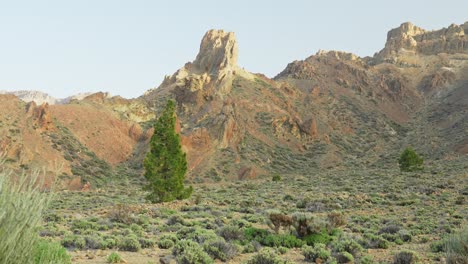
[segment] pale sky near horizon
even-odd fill
[[[0,90],[39,90],[60,98],[83,92],[106,91],[129,98],[139,96],[147,90],[158,86],[166,74],[170,75],[189,61],[193,61],[198,52],[200,41],[206,31],[213,28],[235,32],[239,45],[239,65],[249,71],[263,73],[272,78],[290,62],[303,59],[316,53],[319,49],[348,51],[361,56],[370,56],[383,48],[388,30],[397,27],[404,22],[409,21],[427,30],[440,29],[453,23],[460,24],[468,21],[468,0],[425,0],[406,1],[400,0],[387,1],[367,0],[339,1],[335,0],[321,1],[304,0],[272,1],[239,0],[233,1],[209,0],[190,1],[110,0],[46,0],[42,1],[0,0]]]

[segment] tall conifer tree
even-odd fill
[[[144,161],[145,174],[144,175],[148,182],[144,189],[150,192],[147,196],[148,200],[154,203],[165,202],[189,198],[193,190],[192,186],[185,188],[184,185],[185,176],[187,171],[187,164],[186,155],[182,150],[179,136],[175,130],[176,121],[175,108],[175,102],[169,99],[162,114],[154,125],[154,133],[150,142],[150,149]]]

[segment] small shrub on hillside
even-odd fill
[[[274,182],[278,182],[282,180],[281,176],[278,174],[276,174],[272,176],[272,181]]]
[[[398,161],[399,165],[401,171],[409,172],[414,171],[423,170],[423,160],[411,147],[407,147],[402,153]]]
[[[154,240],[145,238],[139,238],[138,240],[139,244],[140,242],[141,248],[151,248],[155,246],[156,242]]]
[[[340,263],[354,263],[354,256],[348,252],[340,252],[333,255],[337,262]]]
[[[133,236],[129,236],[124,238],[118,243],[119,250],[120,249],[126,251],[136,252],[140,250],[141,248],[141,246],[137,238]]]
[[[222,261],[227,261],[231,259],[235,256],[237,255],[238,251],[237,246],[236,246],[232,244],[228,243],[221,239],[214,241],[206,243],[205,242],[204,248],[205,250],[209,255],[215,259],[218,259]]]
[[[283,264],[288,263],[282,259],[271,249],[265,248],[260,251],[260,252],[256,254],[247,261],[247,264]]]
[[[285,229],[289,229],[293,224],[293,218],[290,216],[281,213],[280,211],[276,210],[267,210],[266,213],[267,224],[275,233],[279,233],[281,226]]]
[[[106,249],[107,247],[107,246],[104,240],[98,235],[88,235],[90,236],[85,236],[86,248],[91,249]]]
[[[394,256],[394,264],[411,264],[416,263],[416,262],[418,258],[415,252],[406,250],[398,253]]]
[[[331,252],[330,250],[326,248],[325,244],[319,243],[318,243],[313,246],[314,247],[306,245],[303,246],[301,251],[304,256],[306,261],[311,262],[318,262],[320,258],[320,263],[327,261],[331,256]]]
[[[242,240],[244,236],[244,232],[239,227],[231,225],[227,225],[218,229],[218,234],[225,239],[229,241],[236,240]]]
[[[169,239],[162,239],[158,241],[158,247],[161,249],[167,249],[172,248],[175,244],[175,242]]]
[[[188,239],[192,240],[201,244],[205,242],[206,241],[213,240],[218,238],[217,234],[212,230],[208,230],[196,227],[185,227],[177,231],[177,236],[180,240],[184,239]]]
[[[39,241],[35,246],[34,251],[34,264],[54,264],[58,263],[63,264],[71,264],[71,259],[67,252],[65,248],[63,248],[59,243],[44,241]]]
[[[431,251],[435,253],[441,252],[445,252],[446,250],[446,241],[444,240],[439,240],[432,242],[430,245]]]
[[[134,219],[134,212],[135,212],[134,208],[124,204],[117,204],[113,209],[108,215],[109,219],[112,221],[120,223],[129,224],[133,223]]]
[[[322,219],[315,217],[309,213],[304,213],[298,212],[300,213],[294,213],[292,216],[293,221],[293,225],[298,235],[298,236],[302,238],[312,234],[318,234],[324,232],[324,230],[331,230],[330,225]]]
[[[335,211],[333,211],[327,215],[328,221],[330,225],[331,228],[335,228],[339,227],[344,226],[348,223],[347,222],[345,215],[343,213]]]
[[[176,256],[177,263],[188,264],[210,264],[214,262],[212,258],[207,254],[199,244],[193,241],[189,240],[180,240],[174,247],[173,251],[173,255]]]
[[[86,246],[86,240],[83,238],[85,237],[74,235],[66,235],[62,240],[61,244],[65,247],[71,249],[75,248],[78,249],[84,249]]]
[[[118,253],[114,252],[112,252],[107,258],[107,260],[106,258],[107,263],[120,263],[122,262],[122,258],[121,257]]]
[[[355,240],[351,238],[345,237],[341,237],[331,244],[334,252],[347,252],[353,255],[354,256],[356,256],[365,249]]]

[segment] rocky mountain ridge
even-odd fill
[[[17,91],[0,91],[0,94],[12,94],[16,96],[20,99],[25,102],[33,102],[33,101],[37,104],[42,105],[40,104],[46,103],[50,105],[60,104],[64,104],[68,103],[73,100],[81,100],[93,93],[81,93],[64,98],[60,99],[53,97],[46,93],[38,91],[30,90],[19,90]]]
[[[11,100],[11,95],[0,95],[0,101],[10,101],[0,112],[1,151],[7,152],[12,166],[38,166],[46,164],[50,170],[54,159],[65,163],[63,172],[70,185],[106,176],[105,171],[122,163],[139,171],[152,134],[151,125],[168,98],[172,98],[177,102],[178,130],[189,162],[189,177],[191,181],[213,181],[252,178],[273,173],[290,174],[309,174],[316,170],[379,166],[393,166],[396,157],[403,147],[411,144],[429,160],[450,159],[468,154],[468,141],[466,134],[468,127],[468,55],[465,32],[467,24],[429,32],[408,23],[390,31],[384,49],[371,58],[361,58],[350,53],[335,51],[321,51],[303,60],[292,62],[273,79],[245,71],[237,65],[238,46],[234,33],[217,30],[209,30],[202,39],[199,52],[193,62],[187,63],[172,75],[166,77],[159,87],[148,91],[137,99],[127,99],[98,93],[61,105],[23,103],[18,100]],[[97,165],[98,171],[89,170]]]

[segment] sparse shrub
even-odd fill
[[[107,258],[107,263],[120,263],[122,262],[122,258],[121,257],[118,253],[114,252],[112,252]]]
[[[282,180],[282,177],[278,174],[276,174],[272,176],[272,181],[274,182],[278,182]]]
[[[365,236],[367,240],[367,248],[371,248],[375,249],[378,248],[382,249],[386,249],[388,248],[390,243],[385,239],[381,236],[379,236],[371,234],[365,234]]]
[[[299,237],[303,238],[310,235],[315,234],[320,234],[326,232],[323,230],[330,230],[329,224],[322,219],[315,217],[309,213],[302,213],[301,212],[292,214],[293,224],[297,233]]]
[[[338,263],[352,263],[354,262],[354,258],[353,255],[348,252],[340,252],[335,254],[334,253],[334,257]]]
[[[131,207],[127,205],[123,204],[117,204],[113,209],[108,215],[109,219],[112,221],[120,223],[129,224],[133,223],[134,219],[134,212],[135,210]]]
[[[39,190],[42,185],[38,172],[30,176],[22,174],[17,177],[8,171],[4,171],[3,163],[0,159],[0,235],[1,239],[0,246],[0,263],[5,264],[13,264],[17,263],[26,264],[32,262],[34,250],[37,246],[39,236],[35,234],[35,229],[42,219],[42,215],[52,198],[51,193],[44,193]]]
[[[66,235],[62,240],[62,242],[61,242],[64,247],[72,249],[73,248],[80,249],[84,249],[86,246],[86,241],[84,237],[75,235]]]
[[[106,249],[107,247],[107,246],[104,240],[98,235],[88,235],[90,236],[85,236],[86,248],[91,249]]]
[[[340,212],[334,211],[327,215],[328,221],[331,227],[331,228],[335,228],[339,227],[344,226],[347,224],[346,218],[344,214]]]
[[[351,238],[345,237],[341,237],[334,242],[332,244],[333,251],[338,252],[347,252],[353,255],[354,256],[356,256],[365,249],[355,240]]]
[[[155,246],[156,242],[154,240],[145,238],[139,238],[138,240],[139,244],[140,242],[141,248],[151,248]]]
[[[58,264],[56,263],[64,264],[71,264],[71,259],[67,252],[65,248],[63,248],[60,244],[53,242],[49,242],[44,240],[40,240],[35,246],[34,251],[34,264]]]
[[[468,259],[468,227],[465,227],[464,229],[450,236],[446,240],[446,259],[448,264],[452,264],[465,263]]]
[[[293,218],[290,216],[281,213],[277,210],[269,210],[266,212],[267,218],[267,224],[275,233],[279,233],[280,228],[282,227],[285,229],[289,229],[293,224]]]
[[[401,239],[401,241],[406,242],[410,242],[412,240],[412,236],[410,232],[407,230],[403,229],[399,231],[398,232],[399,239]]]
[[[231,259],[236,255],[237,255],[238,250],[236,246],[232,244],[228,243],[221,239],[219,239],[214,241],[206,243],[204,246],[205,251],[212,257],[215,259],[218,259],[223,261],[227,261]]]
[[[126,251],[136,252],[140,250],[141,248],[141,246],[138,240],[135,236],[130,236],[126,237],[121,240],[118,245],[119,249]]]
[[[212,258],[207,254],[199,244],[193,241],[184,239],[180,241],[174,246],[173,253],[176,257],[177,263],[184,264],[210,264],[214,262]]]
[[[423,170],[423,160],[411,147],[407,147],[402,153],[398,161],[399,165],[401,171],[409,172],[414,171]]]
[[[197,227],[185,227],[177,231],[177,236],[180,240],[185,239],[189,239],[201,244],[209,240],[213,240],[218,238],[217,234],[212,230],[208,230]]]
[[[244,232],[239,227],[232,225],[227,225],[218,229],[218,234],[225,239],[229,241],[234,240],[242,240],[244,236]]]
[[[326,248],[325,244],[319,243],[318,243],[313,246],[314,247],[306,245],[303,246],[301,251],[304,256],[306,261],[311,262],[318,262],[319,258],[322,263],[323,262],[327,261],[330,257],[331,255],[331,251]]]
[[[260,252],[256,254],[247,261],[247,264],[283,264],[287,262],[283,260],[271,249],[266,248],[261,250],[260,251]]]
[[[431,251],[435,253],[441,252],[445,252],[446,250],[446,241],[444,240],[439,240],[432,242],[430,245]]]
[[[167,225],[171,225],[170,226],[178,224],[185,225],[185,221],[183,217],[179,215],[172,215],[172,217],[171,215],[167,221]]]
[[[415,252],[405,250],[398,253],[394,256],[394,264],[411,264],[416,263],[416,262],[418,258]]]

